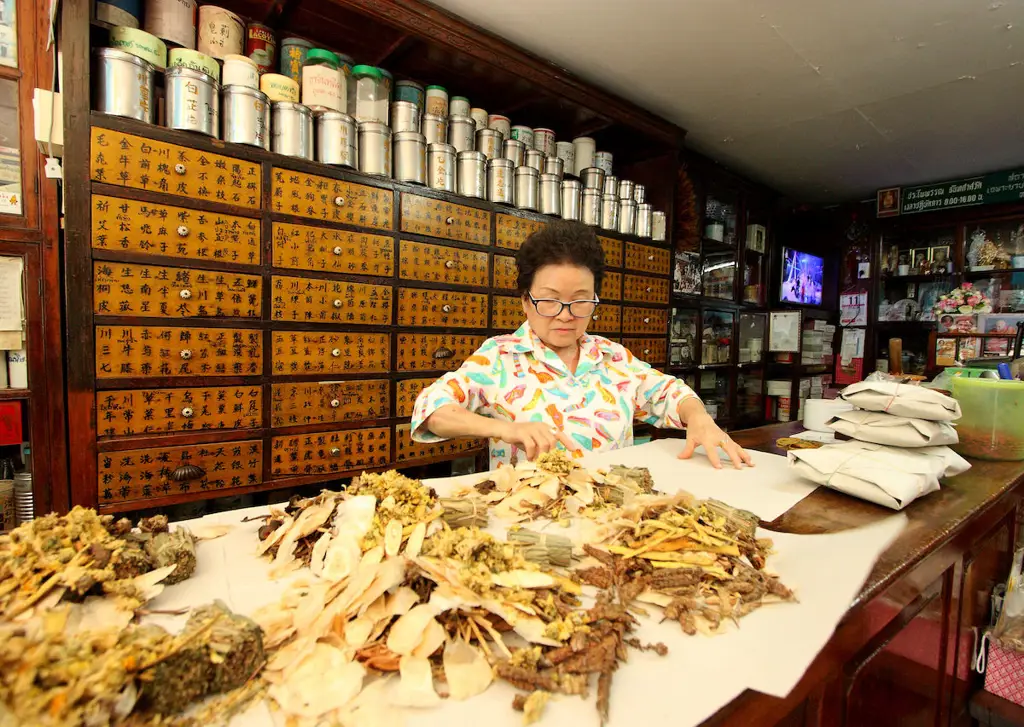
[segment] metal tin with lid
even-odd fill
[[[561,212],[561,198],[560,179],[554,174],[541,173],[540,176],[540,195],[539,204],[540,212],[547,215],[560,216]]]
[[[265,94],[258,90],[243,86],[232,85],[224,87],[222,91],[222,139],[227,142],[237,143],[260,147],[266,150],[270,150],[270,103]]]
[[[555,174],[560,179],[562,179],[564,175],[564,165],[563,160],[555,156],[545,156],[543,167],[543,172],[549,174]]]
[[[448,119],[448,128],[447,135],[448,143],[456,148],[457,152],[468,151],[474,150],[476,129],[475,123],[472,118],[467,115],[451,115]]]
[[[581,197],[582,185],[578,180],[564,179],[560,182],[561,198],[561,215],[563,219],[570,220],[581,220]]]
[[[155,116],[154,89],[155,66],[129,53],[111,48],[99,48],[95,50],[96,70],[93,75],[96,110],[101,113],[129,118],[153,124]]]
[[[163,41],[151,34],[136,28],[119,26],[111,29],[110,34],[110,46],[139,57],[158,68],[163,70],[167,65],[167,48]]]
[[[363,122],[358,124],[358,149],[359,171],[368,174],[390,177],[392,173],[392,159],[391,130],[386,124],[375,122]]]
[[[500,133],[493,129],[481,129],[476,132],[476,150],[484,154],[487,159],[493,159],[501,156],[502,148],[502,137]]]
[[[437,85],[430,85],[426,87],[425,98],[425,111],[430,114],[445,118],[449,115],[449,99],[447,91],[443,86]]]
[[[613,175],[605,175],[602,187],[602,194],[610,194],[618,196],[619,182],[618,178]]]
[[[544,167],[544,154],[538,150],[527,147],[524,157],[524,164],[537,170],[538,172],[543,173]]]
[[[667,220],[666,213],[662,211],[652,211],[652,239],[655,241],[665,241],[667,236]]]
[[[564,164],[564,175],[578,177],[579,175],[575,167],[575,150],[572,142],[560,141],[556,141],[555,146],[555,155],[562,159]]]
[[[289,77],[281,74],[267,73],[260,76],[260,90],[265,94],[271,102],[277,102],[282,101],[298,103],[300,98],[299,87],[298,83]]]
[[[322,111],[315,114],[316,138],[316,161],[326,164],[356,168],[358,163],[357,146],[357,129],[355,120],[347,114],[336,111]]]
[[[415,131],[402,131],[393,134],[394,148],[394,178],[399,181],[422,185],[426,183],[426,141],[423,135]]]
[[[594,156],[593,165],[602,169],[608,175],[612,174],[613,168],[613,156],[610,152],[600,151],[595,151]]]
[[[461,116],[470,117],[471,106],[468,98],[460,96],[451,96],[449,102],[449,116]]]
[[[313,143],[314,129],[312,111],[302,104],[290,102],[276,102],[271,105],[271,150],[284,155],[312,160],[314,155]]]
[[[422,116],[421,131],[426,138],[428,144],[438,143],[443,144],[447,144],[447,129],[446,118],[427,113]]]
[[[177,67],[165,70],[166,116],[166,127],[172,129],[196,132],[218,139],[220,110],[220,86],[211,76],[183,67]]]
[[[457,188],[456,179],[457,153],[452,145],[441,143],[427,144],[427,183],[430,188],[455,193]]]
[[[245,24],[239,16],[229,10],[211,5],[204,5],[199,7],[198,16],[198,40],[196,49],[200,52],[212,57],[219,59],[231,54],[241,55],[244,51]]]
[[[642,238],[652,238],[652,220],[653,206],[647,203],[637,204],[636,215],[635,234]]]
[[[457,153],[457,183],[458,193],[463,196],[474,198],[484,199],[486,190],[486,168],[487,158],[482,151],[465,151]]]
[[[594,161],[594,156],[596,148],[596,144],[593,138],[587,137],[579,137],[573,140],[574,152],[575,157],[574,162],[575,173],[578,175],[582,170],[595,166]]]
[[[143,16],[145,30],[169,43],[188,49],[194,49],[196,45],[196,0],[146,0]]]
[[[216,59],[188,48],[171,48],[168,53],[168,67],[175,67],[181,66],[210,75],[215,80],[220,81],[220,67]]]
[[[505,158],[495,158],[487,161],[487,199],[493,203],[511,205],[513,201],[514,162]]]
[[[619,202],[617,194],[602,193],[601,202],[600,227],[607,230],[615,231],[618,227]]]
[[[498,131],[502,136],[504,138],[511,138],[511,123],[509,117],[498,114],[492,114],[488,116],[487,128]]]
[[[322,48],[311,48],[307,53],[303,65],[300,84],[302,103],[314,111],[331,110],[349,112],[347,78],[340,68],[340,60],[337,54]],[[352,114],[357,120],[361,118],[357,112]],[[365,120],[379,120],[372,118],[366,118]]]
[[[619,198],[619,211],[618,215],[617,228],[620,233],[630,235],[635,234],[636,230],[637,210],[637,203],[631,198]]]
[[[228,55],[223,60],[222,81],[224,86],[244,86],[255,89],[259,89],[259,73],[257,64],[248,57],[241,55]]]
[[[537,128],[533,130],[533,144],[534,148],[545,153],[549,157],[557,156],[555,134],[553,130],[546,128]]]
[[[577,176],[579,177],[583,185],[584,189],[596,189],[602,192],[605,178],[603,170],[595,167],[590,167],[580,171]]]
[[[261,75],[275,70],[277,59],[277,46],[276,35],[270,27],[258,22],[249,22],[246,29],[245,55],[255,62]]]
[[[523,141],[527,148],[530,149],[534,148],[533,129],[530,127],[523,125],[516,125],[511,127],[509,136],[511,138]]]
[[[488,128],[488,112],[484,109],[476,107],[470,109],[469,117],[473,118],[477,130],[484,128]]]
[[[290,77],[297,83],[301,82],[302,68],[309,50],[313,47],[310,41],[296,37],[286,37],[281,41],[279,63],[280,74]]]
[[[629,180],[623,179],[618,182],[618,195],[621,200],[633,200],[634,202],[635,183]]]
[[[512,161],[515,167],[522,166],[525,160],[525,154],[526,148],[524,143],[518,140],[512,139],[505,139],[502,143],[502,156]]]
[[[420,132],[420,115],[419,108],[414,103],[407,101],[397,100],[391,103],[390,117],[392,130],[394,133],[403,132]]]
[[[583,188],[581,195],[581,203],[580,220],[586,224],[597,227],[600,223],[602,200],[602,194],[599,189],[591,188]]]
[[[521,209],[532,210],[537,210],[539,206],[540,188],[540,172],[536,169],[525,165],[515,168],[514,199],[515,206]]]
[[[395,101],[400,101],[414,104],[417,108],[417,113],[421,115],[424,111],[425,99],[425,92],[424,87],[415,81],[407,80],[402,80],[395,83],[394,95]]]
[[[646,189],[645,185],[641,184],[635,184],[634,188],[633,197],[638,204],[642,204],[646,202]]]

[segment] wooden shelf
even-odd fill
[[[958,273],[952,273],[930,274],[915,274],[903,276],[883,276],[881,279],[883,283],[896,282],[914,283],[925,282],[952,282],[952,280]]]
[[[1021,273],[1024,274],[1024,268],[1011,268],[1009,269],[996,269],[983,271],[977,270],[968,270],[963,273],[964,277],[967,278],[975,279],[987,277],[994,275],[1001,275]]]
[[[701,253],[736,253],[739,249],[737,245],[711,239],[706,237],[701,239]]]
[[[31,396],[30,390],[26,389],[0,389],[0,401],[29,400]]]

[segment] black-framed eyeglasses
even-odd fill
[[[537,299],[533,297],[532,293],[528,293],[528,297],[538,314],[544,317],[558,317],[564,309],[568,308],[571,315],[576,318],[585,318],[592,315],[600,301],[596,298],[584,300],[576,300],[569,302],[565,302],[555,299]]]

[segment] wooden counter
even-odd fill
[[[966,473],[943,483],[942,489],[912,504],[904,511],[910,522],[900,537],[881,556],[859,595],[833,636],[788,697],[781,700],[749,690],[703,724],[710,726],[819,725],[823,727],[971,724],[966,710],[969,691],[981,685],[978,677],[970,672],[973,627],[984,627],[988,622],[990,588],[1006,578],[1016,533],[1016,517],[1024,476],[1024,462],[978,462]],[[822,487],[777,520],[766,525],[769,529],[794,533],[830,533],[868,524],[890,515],[890,511]],[[798,424],[781,424],[733,433],[733,437],[745,447],[782,454],[774,440],[802,429]]]

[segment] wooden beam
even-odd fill
[[[407,34],[402,34],[393,42],[386,47],[377,55],[371,59],[371,64],[378,66],[385,65],[394,58],[396,54],[408,48],[411,44],[413,39]]]

